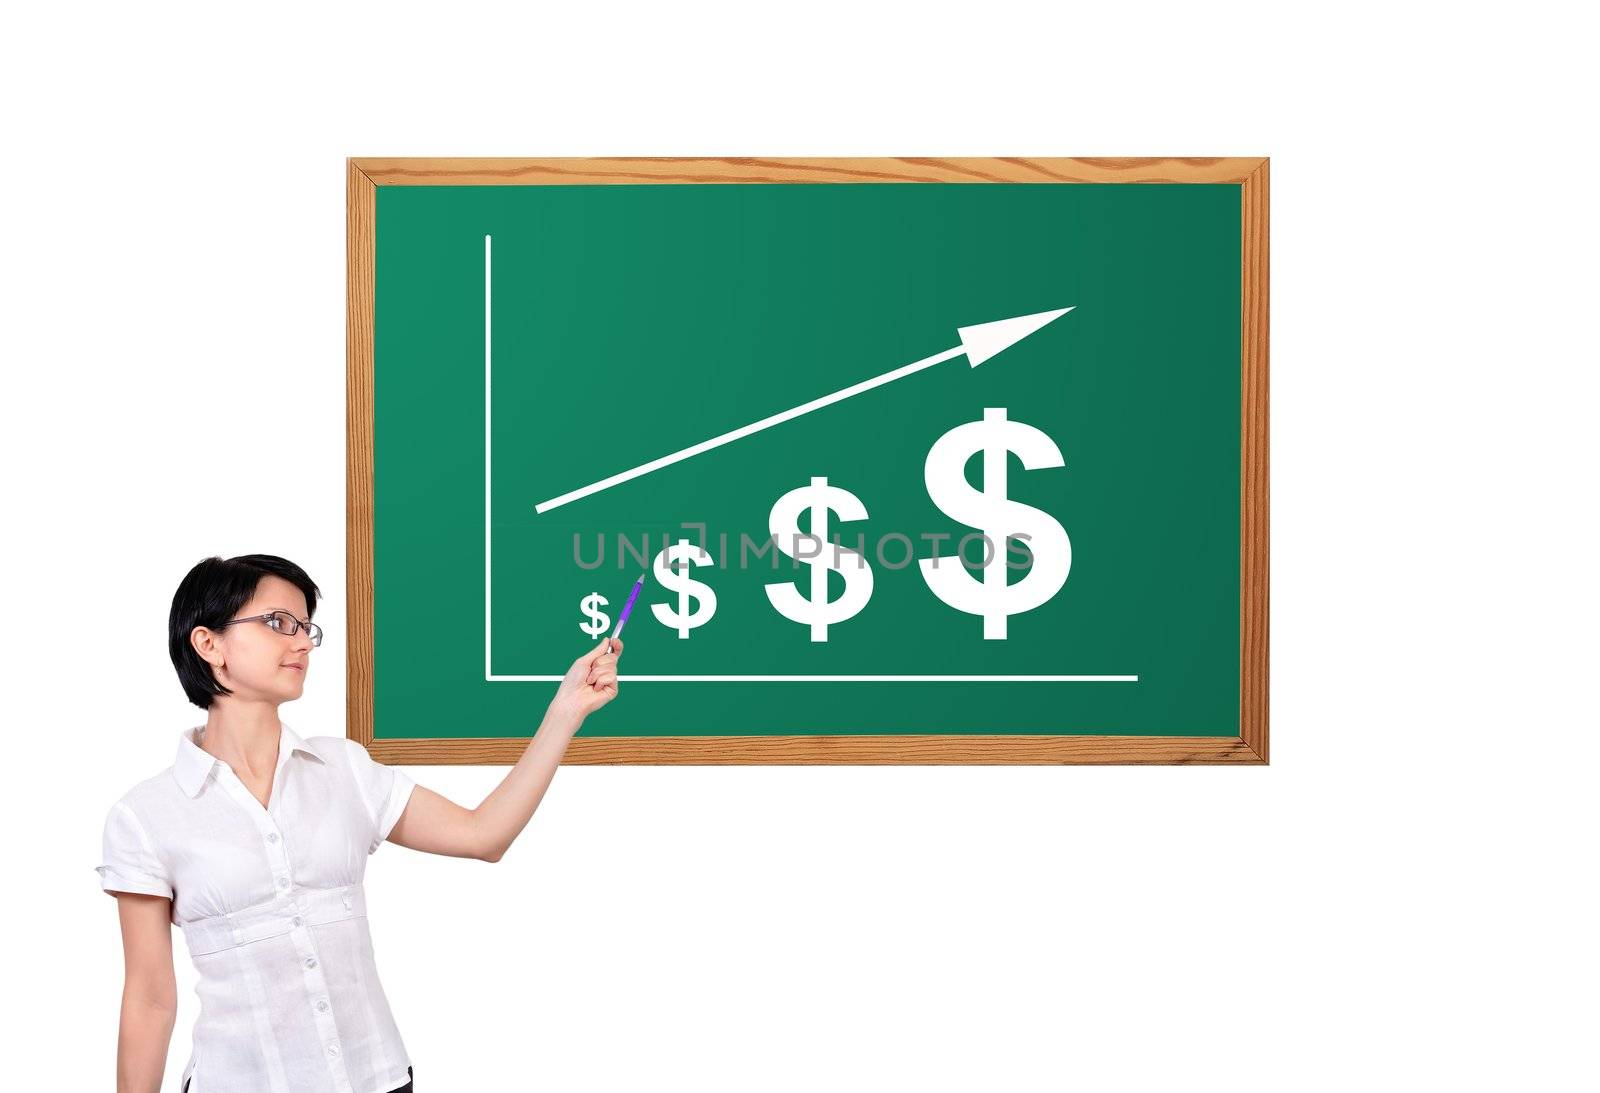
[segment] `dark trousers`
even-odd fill
[[[413,1068],[408,1066],[408,1081],[402,1086],[395,1089],[390,1093],[414,1093],[413,1086]],[[183,1088],[183,1093],[188,1093],[189,1084],[189,1080],[185,1080]]]

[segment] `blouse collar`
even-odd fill
[[[198,746],[196,738],[204,729],[204,724],[185,729],[180,735],[177,756],[173,770],[174,776],[185,793],[191,797],[196,797],[214,765],[223,761]],[[301,752],[323,763],[327,761],[315,748],[304,740],[280,719],[280,757],[286,753]]]

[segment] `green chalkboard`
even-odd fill
[[[375,186],[371,412],[371,741],[527,738],[567,665],[608,631],[639,575],[646,581],[626,625],[619,698],[589,719],[577,739],[1058,736],[1241,737],[1241,184],[865,181],[416,184]]]

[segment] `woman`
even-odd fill
[[[174,765],[135,786],[113,806],[105,823],[101,883],[117,899],[126,961],[117,1061],[119,1091],[159,1091],[177,1006],[170,923],[180,926],[197,969],[201,1006],[183,1079],[183,1093],[412,1093],[412,1068],[376,973],[362,885],[367,857],[386,839],[419,851],[498,862],[534,813],[572,736],[590,713],[616,697],[621,640],[606,640],[571,664],[527,749],[499,786],[472,810],[417,785],[402,770],[372,761],[363,745],[339,735],[302,737],[278,719],[279,705],[300,697],[321,629],[311,621],[319,591],[300,567],[278,556],[204,559],[187,574],[173,597],[168,648],[185,693],[207,713],[205,723],[182,732]]]

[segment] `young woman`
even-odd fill
[[[300,697],[321,630],[311,621],[319,591],[300,567],[278,556],[204,559],[187,574],[173,598],[169,624],[169,651],[188,699],[208,713],[204,723],[181,732],[175,764],[135,786],[112,807],[104,828],[101,888],[117,897],[125,957],[117,1068],[119,1091],[158,1092],[177,1009],[171,923],[180,927],[199,975],[200,1010],[181,1088],[190,1093],[411,1093],[413,1070],[377,975],[363,889],[366,860],[384,840],[438,854],[498,862],[534,813],[572,736],[591,713],[616,697],[621,640],[604,641],[572,663],[527,749],[499,786],[475,808],[465,808],[413,782],[401,769],[374,762],[363,746],[339,734],[302,737],[278,719],[279,705]]]

